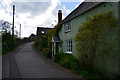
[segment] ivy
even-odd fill
[[[51,45],[52,35],[58,35],[58,34],[61,29],[61,24],[59,22],[54,28],[48,31],[48,46],[51,47]]]
[[[90,18],[89,16],[86,20],[86,22],[85,22],[80,26],[79,26],[78,30],[79,28],[79,33],[75,35],[74,41],[76,41],[77,42],[76,47],[77,45],[77,49],[79,53],[77,54],[82,55],[83,55],[84,61],[87,60],[86,63],[87,64],[92,65],[92,63],[94,59],[95,55],[96,47],[99,46],[99,40],[101,40],[104,36],[106,33],[107,32],[111,31],[113,28],[117,26],[117,21],[118,23],[117,19],[116,19],[111,11],[110,11],[106,13],[102,13],[96,14]],[[87,55],[88,54],[90,55]]]

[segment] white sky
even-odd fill
[[[19,33],[19,26],[21,23],[21,37],[29,37],[32,33],[36,34],[36,30],[38,26],[41,27],[53,27],[52,24],[55,25],[56,25],[58,18],[57,19],[58,10],[62,10],[63,14],[63,20],[71,11],[66,9],[66,6],[62,5],[61,2],[63,0],[46,0],[46,3],[45,0],[37,0],[33,2],[33,0],[29,0],[30,1],[32,2],[28,2],[28,0],[25,0],[23,1],[19,0],[1,0],[0,3],[0,20],[4,20],[9,22],[12,23],[12,6],[15,5],[15,27],[16,25],[15,30],[17,30]],[[84,0],[75,0],[80,2]],[[75,7],[76,7],[79,5],[77,4]],[[26,1],[27,2],[23,2],[25,1]]]

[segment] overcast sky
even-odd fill
[[[12,23],[12,5],[15,5],[15,27],[16,25],[15,30],[17,30],[19,33],[19,24],[23,25],[22,26],[22,27],[21,37],[29,37],[32,33],[36,34],[36,31],[37,27],[53,27],[54,24],[55,26],[58,21],[57,17],[58,11],[58,10],[62,10],[63,15],[63,19],[72,11],[79,5],[80,5],[83,0],[72,1],[70,2],[66,0],[66,2],[62,0],[33,0],[35,1],[31,0],[26,0],[22,1],[16,0],[0,0],[0,21],[3,20],[7,21],[11,23]]]

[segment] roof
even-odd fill
[[[42,27],[37,27],[37,29],[52,29],[54,28]]]
[[[37,31],[36,34],[39,35],[47,35],[47,31],[49,31],[49,30],[54,28],[42,27],[37,27]]]
[[[53,35],[52,38],[52,42],[61,42],[61,40],[59,36],[60,35]]]
[[[80,15],[92,8],[101,3],[102,2],[83,2],[74,10],[63,20],[62,20],[61,24],[62,24]]]

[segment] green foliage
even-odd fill
[[[36,47],[41,51],[43,51],[44,48],[48,48],[48,44],[47,41],[48,37],[43,35],[39,35],[41,36],[37,36],[35,40],[34,46]]]
[[[17,38],[15,39],[15,43],[16,41],[15,46],[19,46],[25,43],[26,43],[34,41],[29,38],[25,38],[21,39]]]
[[[72,70],[72,72],[79,74],[82,68],[81,69],[80,63],[75,57],[71,55],[67,55],[61,52],[62,53],[56,53],[54,57],[54,61],[58,63],[67,68]]]
[[[61,29],[61,24],[58,23],[54,28],[48,31],[48,46],[51,47],[51,45],[52,35],[57,35]]]
[[[38,35],[35,39],[35,41],[33,45],[33,46],[37,48],[39,45],[39,37]]]
[[[74,40],[77,42],[77,49],[79,53],[80,56],[81,54],[84,60],[86,62],[84,63],[90,66],[94,65],[92,64],[94,60],[96,49],[98,45],[99,47],[99,41],[102,40],[106,33],[112,31],[113,28],[117,26],[117,19],[113,16],[112,12],[108,12],[106,13],[102,13],[96,14],[92,17],[91,18],[87,18],[87,21],[85,23],[84,22],[82,26],[79,26],[79,33],[77,34],[76,35]]]
[[[49,50],[45,51],[44,54],[47,58],[52,58],[52,52],[50,48]]]
[[[43,48],[47,48],[48,46],[47,41],[47,37],[45,36],[41,36],[39,42],[40,42],[39,46],[42,51],[43,51]]]
[[[54,29],[52,29],[48,31],[48,46],[51,47],[51,44],[52,36],[54,33]]]
[[[37,42],[36,40],[33,45],[35,47],[37,47],[39,44],[38,40]]]
[[[95,73],[89,71],[84,68],[83,67],[80,63],[78,59],[77,60],[74,56],[67,54],[66,54],[62,52],[58,53],[56,53],[54,57],[54,61],[58,63],[64,67],[70,69],[73,73],[80,74],[85,77],[90,78],[99,78],[99,76],[97,75],[95,75]]]
[[[54,30],[54,35],[58,34],[61,29],[61,24],[58,23],[55,27]]]
[[[47,32],[49,34],[46,36],[47,35],[43,36],[45,35],[40,35],[36,37],[35,42],[33,46],[37,47],[39,50],[43,52],[46,57],[51,58],[52,57],[51,46],[52,35],[54,35],[58,34],[59,30],[61,29],[61,25],[59,24],[58,23],[55,27],[55,28],[52,29]]]
[[[10,33],[5,32],[3,33],[2,34],[2,54],[4,54],[13,49],[12,44],[12,37]],[[15,43],[15,42],[14,41],[14,43]]]
[[[56,53],[54,57],[54,61],[58,63],[60,63],[60,60],[64,60],[63,59],[65,55],[63,52],[59,52],[61,53]]]
[[[35,42],[33,45],[35,47],[43,53],[43,55],[44,55],[48,58],[52,58],[52,52],[50,48],[48,48],[48,42],[47,44],[48,40],[47,42],[48,38],[46,35],[40,35],[36,37]]]
[[[2,33],[2,53],[3,55],[7,53],[16,49],[16,47],[24,43],[29,42],[30,42],[30,40],[26,38],[27,39],[19,39],[15,37],[13,37],[13,41],[14,47],[12,45],[12,34],[11,36],[10,32],[4,31]]]

